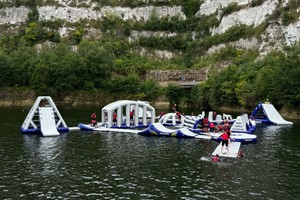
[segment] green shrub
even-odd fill
[[[241,7],[237,4],[239,3],[234,2],[232,3],[231,3],[226,7],[222,8],[222,13],[221,17],[223,17],[239,10],[240,10]]]
[[[252,0],[251,3],[251,7],[254,7],[259,6],[263,4],[264,0]]]

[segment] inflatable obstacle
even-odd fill
[[[231,128],[231,132],[245,133],[252,134],[256,129],[256,125],[252,123],[249,119],[247,114],[243,114],[239,116],[238,116],[235,121],[232,125]]]
[[[137,128],[148,127],[149,125],[150,124],[155,122],[155,109],[148,102],[142,101],[121,100],[109,104],[102,108],[101,124],[98,125],[106,126],[108,128]],[[114,115],[116,116],[115,121],[114,123]],[[132,114],[132,116],[129,115]]]
[[[164,114],[159,120],[159,123],[163,124],[165,126],[182,126],[184,122],[185,118],[185,116],[181,115],[180,116],[180,120],[178,117],[176,114],[177,113],[168,113]]]
[[[70,131],[66,124],[58,110],[51,97],[49,96],[39,96],[30,110],[21,127],[20,130],[23,133],[40,133],[44,136],[54,136],[59,135],[59,132],[66,132]]]
[[[178,129],[169,129],[165,127],[160,123],[155,123],[153,124],[152,124],[146,129],[142,131],[138,132],[138,134],[148,136],[167,136],[181,138],[193,138],[210,139],[210,137],[208,136],[196,137],[199,135],[197,134],[192,132],[187,129],[186,127]]]

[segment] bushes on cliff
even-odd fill
[[[254,107],[259,101],[263,101],[267,99],[271,100],[274,105],[279,106],[287,105],[300,106],[300,84],[299,80],[300,72],[300,60],[299,56],[300,52],[300,46],[299,44],[287,50],[287,54],[281,53],[274,53],[270,54],[262,60],[254,62],[245,62],[233,64],[220,72],[212,72],[207,81],[200,85],[193,88],[192,95],[192,99],[193,103],[202,107],[209,107],[211,108],[223,105],[227,106],[238,105],[246,107]]]

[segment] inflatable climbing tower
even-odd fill
[[[66,124],[58,110],[51,97],[49,96],[39,96],[30,110],[21,127],[20,130],[23,133],[40,133],[44,136],[55,136],[60,135],[60,132],[66,132],[70,131]]]

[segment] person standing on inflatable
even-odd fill
[[[172,110],[175,114],[177,111],[177,104],[175,103],[172,108]]]
[[[133,125],[133,120],[134,114],[134,110],[133,110],[131,111],[130,112],[130,125]]]
[[[228,153],[229,153],[229,149],[228,144],[229,136],[225,130],[220,137],[222,138],[222,142],[221,152],[222,154],[224,145],[226,146],[227,152]]]
[[[96,112],[93,112],[91,115],[91,123],[94,127],[95,126],[97,125],[96,116]]]
[[[162,112],[161,110],[159,118],[162,118],[164,114],[163,110]]]
[[[202,119],[203,127],[203,129],[204,133],[208,133],[209,132],[208,128],[209,130],[209,122],[207,117],[206,117]]]
[[[115,111],[113,114],[113,125],[117,125],[117,115]]]

